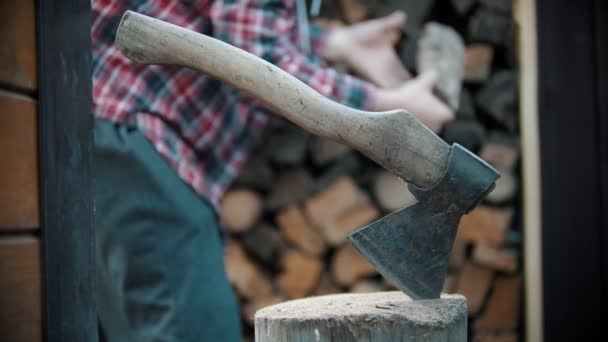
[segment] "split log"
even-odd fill
[[[404,66],[409,70],[416,70],[417,66],[416,55],[417,57],[418,42],[420,33],[417,33],[407,37],[401,45],[401,47],[399,50],[399,57]]]
[[[516,80],[513,71],[501,71],[494,74],[490,80],[484,84],[483,88],[478,92],[476,100],[478,106],[494,120],[509,130],[514,131],[517,127],[518,118],[517,113],[517,103]]]
[[[331,186],[323,192],[309,199],[305,203],[305,211],[307,216],[320,231],[329,245],[335,246],[341,244],[349,234],[378,218],[380,214],[378,210],[364,194],[359,189],[350,177],[342,177]]]
[[[518,254],[515,250],[509,249],[501,249],[482,243],[478,243],[475,247],[473,252],[472,259],[477,264],[502,272],[512,273],[517,270],[518,260]]]
[[[321,262],[318,258],[310,257],[296,250],[288,250],[281,257],[281,263],[283,270],[277,279],[277,283],[282,293],[291,299],[302,298],[308,295],[317,287],[323,266]]]
[[[380,212],[369,199],[365,197],[360,200],[361,201],[351,208],[341,213],[331,220],[326,221],[319,227],[329,245],[336,246],[344,242],[349,235],[379,218],[380,218]]]
[[[464,240],[468,242],[483,243],[487,243],[493,246],[501,246],[504,244],[507,232],[509,229],[513,215],[513,209],[509,208],[504,209],[500,208],[494,208],[483,206],[479,206],[473,210],[468,214],[464,215],[461,220],[459,226],[459,232]]]
[[[247,251],[254,257],[268,265],[274,265],[283,251],[287,246],[280,233],[275,227],[267,224],[261,224],[256,226],[242,235],[240,240]]]
[[[450,255],[448,265],[450,269],[459,269],[464,263],[466,259],[466,254],[467,244],[459,230],[458,231],[452,245],[452,249]]]
[[[407,13],[407,18],[402,29],[410,38],[416,35],[423,23],[428,17],[436,0],[389,0],[384,2],[384,6],[380,9],[379,14],[381,16],[389,15],[395,11],[400,10]]]
[[[433,22],[425,25],[418,42],[417,59],[417,69],[419,73],[433,70],[437,72],[439,77],[436,84],[436,89],[439,95],[449,106],[455,110],[459,107],[460,94],[463,76],[464,54],[464,43],[461,37],[455,30],[448,26]]]
[[[362,197],[364,196],[351,178],[347,176],[343,176],[324,191],[306,200],[305,205],[305,211],[309,218],[315,225],[320,226],[325,222],[332,220],[337,216],[342,213],[353,207],[360,202]]]
[[[512,200],[516,193],[519,185],[517,180],[510,171],[499,170],[501,173],[501,177],[496,180],[495,184],[495,188],[486,196],[485,200],[490,203],[497,204],[502,204]]]
[[[493,56],[494,52],[492,46],[485,44],[474,44],[466,47],[464,58],[464,80],[470,82],[485,82],[489,77],[491,69]]]
[[[460,16],[464,16],[465,15],[472,9],[476,2],[476,0],[451,0],[452,7],[455,9]]]
[[[277,304],[282,303],[288,299],[284,297],[279,295],[273,295],[266,297],[256,298],[249,302],[245,304],[242,308],[242,313],[241,311],[243,317],[248,323],[253,324],[253,318],[256,312],[266,307]]]
[[[235,241],[228,241],[225,251],[224,258],[228,278],[238,294],[243,297],[250,300],[257,298],[272,296],[272,286],[270,281],[262,271],[262,268],[257,265],[248,257],[240,244]]]
[[[329,139],[320,137],[316,137],[311,141],[310,150],[312,159],[315,164],[319,166],[322,166],[342,156],[352,149],[346,145],[339,143]]]
[[[481,158],[496,168],[502,171],[512,171],[519,157],[519,150],[515,147],[513,142],[509,142],[508,140],[513,140],[506,137],[500,136],[495,133],[491,133],[487,143],[481,148],[479,155]]]
[[[321,276],[318,286],[314,292],[314,296],[318,296],[330,294],[334,294],[342,292],[340,288],[336,286],[331,278],[330,274],[326,272],[324,272]]]
[[[303,252],[312,256],[320,256],[325,252],[326,246],[318,231],[314,229],[299,207],[295,206],[292,206],[278,213],[276,219],[277,223],[286,239],[297,247]]]
[[[473,339],[473,342],[518,342],[519,338],[517,334],[513,333],[496,334],[490,334],[483,333],[479,334],[476,334]]]
[[[261,191],[268,191],[272,188],[274,181],[274,176],[273,171],[267,159],[255,152],[253,152],[253,156],[248,160],[235,182],[235,187],[244,188],[249,188]]]
[[[340,0],[340,3],[344,17],[348,23],[353,24],[362,21],[366,19],[368,15],[368,9],[365,3],[365,1],[361,0]]]
[[[394,284],[392,281],[387,278],[382,277],[382,281],[386,290],[394,291],[395,290],[399,290]]]
[[[331,266],[331,272],[334,282],[340,286],[349,287],[356,283],[359,279],[376,274],[376,270],[364,257],[360,255],[350,243],[345,243],[341,248],[337,250],[332,259]]]
[[[513,0],[480,0],[481,4],[486,7],[495,10],[502,12],[508,15],[512,14],[513,4]]]
[[[276,341],[413,341],[466,341],[467,335],[466,298],[456,295],[444,295],[438,300],[413,301],[402,292],[394,292],[328,295],[287,302],[265,308],[255,314],[255,338],[257,342]]]
[[[273,211],[291,205],[299,203],[309,197],[314,192],[315,183],[308,171],[303,168],[296,168],[298,169],[289,170],[281,173],[275,183],[270,194],[267,197],[264,204],[266,209]]]
[[[383,286],[382,282],[376,280],[368,279],[363,280],[359,281],[352,286],[349,291],[351,293],[369,293],[380,292],[384,290],[384,286]]]
[[[497,46],[501,46],[508,45],[510,40],[514,38],[515,25],[511,17],[500,12],[489,8],[479,8],[473,15],[469,21],[468,31],[469,37],[469,41],[478,42],[490,43]]]
[[[266,148],[265,150],[270,160],[280,165],[299,165],[303,161],[306,154],[310,134],[298,127],[286,122],[284,127],[276,128],[268,135],[264,145]]]
[[[475,106],[473,98],[470,92],[465,87],[461,91],[461,95],[459,103],[459,107],[456,113],[456,118],[462,120],[476,120],[476,115]]]
[[[383,170],[376,173],[373,183],[373,193],[379,205],[387,212],[393,212],[416,202],[416,200],[409,190],[406,183],[400,178],[384,170]]]
[[[457,277],[453,274],[448,274],[445,278],[443,287],[441,292],[444,293],[454,293],[454,289],[456,285],[456,283]]]
[[[444,140],[449,144],[458,143],[473,152],[477,152],[485,139],[486,134],[484,126],[477,121],[473,120],[455,120],[445,125],[442,135]]]
[[[339,5],[341,4],[337,1],[321,1],[320,12],[320,16],[317,18],[315,18],[315,21],[322,19],[332,21],[339,21],[342,16],[342,10]]]
[[[229,190],[220,201],[220,212],[221,220],[227,231],[233,234],[242,233],[250,229],[256,224],[262,213],[262,203],[261,199],[257,193],[248,189],[236,189],[234,190]]]
[[[338,158],[327,168],[321,174],[316,180],[315,191],[324,191],[346,175],[353,174],[357,174],[361,164],[357,155],[352,151],[350,151]]]
[[[491,286],[493,275],[493,271],[467,262],[463,267],[458,279],[455,292],[466,297],[468,301],[468,308],[469,314],[474,315],[479,312]]]
[[[521,280],[519,276],[512,276],[508,277],[498,277],[495,283],[494,290],[483,313],[474,321],[473,326],[474,330],[488,332],[507,332],[515,330],[517,326],[519,315],[520,298]]]

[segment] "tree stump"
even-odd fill
[[[431,341],[467,341],[467,302],[464,296],[442,294],[441,299],[415,301],[398,291],[372,293],[327,295],[285,302],[261,309],[255,315],[255,338],[256,342],[279,341]]]

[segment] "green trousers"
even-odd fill
[[[101,338],[111,342],[168,341],[240,341],[240,321],[235,297],[224,270],[223,251],[216,213],[210,203],[196,194],[176,173],[135,127],[96,120],[94,132],[95,138],[94,180],[98,310]]]

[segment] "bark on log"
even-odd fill
[[[271,306],[258,311],[255,316],[255,338],[256,342],[277,341],[405,341],[467,341],[467,318],[466,299],[458,295],[442,295],[441,299],[435,300],[414,301],[401,292],[376,292],[378,293],[329,295],[287,302]]]

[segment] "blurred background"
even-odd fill
[[[387,15],[398,9],[407,12],[407,21],[393,41],[402,61],[414,74],[432,50],[454,49],[453,59],[458,61],[459,44],[464,51],[464,72],[452,71],[449,65],[441,69],[439,83],[456,83],[458,89],[445,97],[456,96],[457,119],[446,126],[440,135],[449,143],[459,143],[491,163],[502,175],[495,189],[481,205],[463,219],[451,255],[449,272],[443,292],[464,294],[468,299],[470,338],[476,341],[517,341],[522,332],[524,313],[522,302],[525,290],[523,285],[521,131],[519,89],[521,66],[517,45],[522,30],[511,1],[403,1],[323,0],[318,17],[312,17],[313,22],[331,27],[347,25]],[[222,201],[222,215],[230,236],[226,259],[229,278],[240,297],[244,327],[248,336],[252,336],[253,314],[262,307],[287,300],[332,293],[395,290],[394,286],[380,276],[346,239],[349,234],[375,220],[414,202],[403,181],[357,152],[335,142],[310,135],[296,126],[280,121],[266,131],[265,140],[254,154],[243,173]],[[342,64],[333,66],[351,73]]]
[[[502,174],[496,188],[480,206],[463,218],[453,250],[444,292],[465,294],[469,304],[469,337],[471,341],[527,341],[584,340],[601,330],[608,300],[608,258],[604,247],[608,244],[608,190],[607,47],[608,38],[606,1],[593,0],[575,2],[539,0],[324,0],[318,14],[310,20],[329,26],[348,25],[403,9],[409,18],[394,40],[394,47],[409,70],[416,73],[429,23],[437,23],[463,40],[464,71],[458,80],[456,119],[439,134],[449,143],[458,142],[492,163]],[[88,19],[90,5],[85,1],[0,0],[0,239],[0,341],[89,341],[97,325],[94,311],[91,220],[93,212],[86,186],[90,184],[90,158],[68,154],[65,145],[90,146],[90,123],[78,112],[90,105]],[[334,142],[315,137],[286,122],[276,120],[266,132],[265,139],[220,204],[228,238],[225,258],[228,276],[240,300],[245,340],[253,340],[252,316],[259,308],[287,300],[333,293],[395,290],[345,241],[347,235],[373,221],[413,202],[403,182],[355,151]]]

